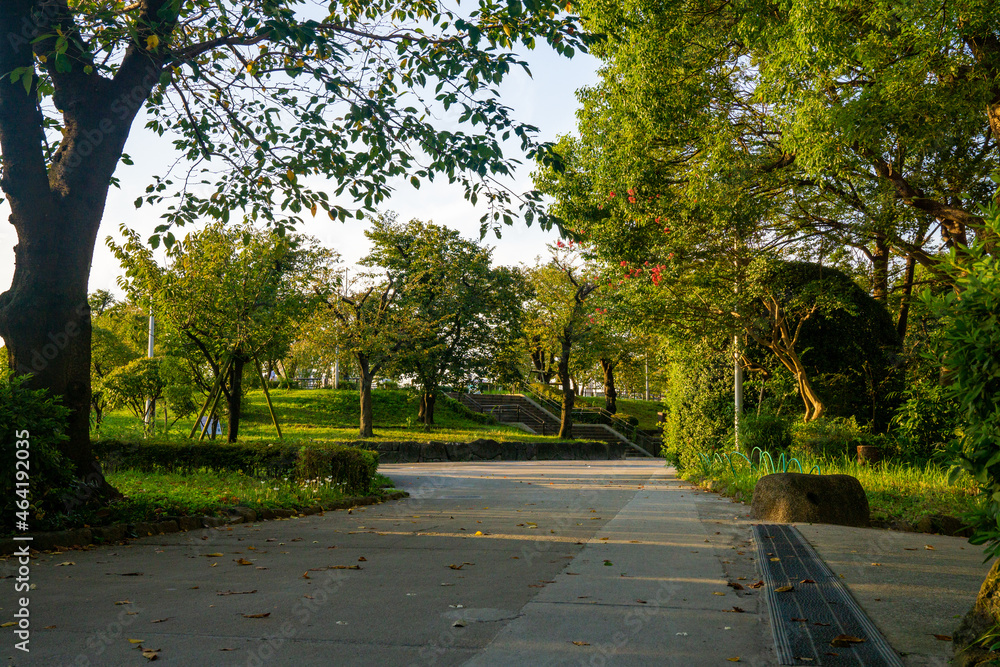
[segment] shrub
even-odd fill
[[[866,430],[857,424],[856,418],[835,417],[831,418],[824,417],[809,422],[796,424],[792,429],[794,447],[814,456],[825,457],[833,457],[847,454],[859,444],[862,444],[862,437],[866,434]]]
[[[911,384],[902,394],[902,401],[891,422],[899,443],[898,454],[921,464],[940,454],[951,441],[955,439],[959,421],[958,405],[951,396],[949,391],[937,382],[924,381]]]
[[[740,448],[749,456],[756,446],[762,450],[777,454],[789,450],[793,444],[791,427],[788,421],[777,415],[767,412],[763,412],[759,415],[755,412],[747,412],[740,416]]]
[[[695,345],[678,352],[668,367],[668,390],[663,400],[666,413],[663,432],[663,446],[661,454],[681,469],[698,467],[702,454],[710,455],[722,448],[726,448],[732,441],[734,411],[730,371],[730,360],[724,351],[713,350],[704,345]]]
[[[186,443],[146,441],[128,442],[113,440],[101,440],[94,443],[95,451],[106,470],[131,469],[145,471],[190,472],[203,469],[218,472],[231,471],[259,477],[295,476],[300,479],[320,479],[331,477],[334,483],[342,485],[347,493],[368,493],[377,468],[378,454],[372,451],[333,445],[313,445],[303,446],[299,443],[236,442]]]
[[[969,518],[976,532],[970,540],[974,544],[985,544],[988,557],[1000,556],[1000,408],[1000,318],[1000,263],[989,248],[1000,233],[1000,208],[993,206],[986,210],[989,229],[978,235],[977,245],[960,258],[954,250],[944,265],[956,288],[936,297],[924,292],[921,298],[944,323],[943,336],[944,349],[939,362],[948,372],[947,395],[958,403],[963,422],[960,465],[978,482],[987,501],[982,512]]]
[[[31,390],[26,387],[27,377],[4,373],[0,378],[0,454],[8,471],[0,482],[2,525],[4,529],[12,528],[16,519],[15,511],[27,511],[32,528],[40,528],[35,520],[60,509],[65,498],[75,485],[71,464],[57,447],[67,439],[65,432],[69,410],[62,406],[44,390]],[[27,466],[28,488],[16,486],[17,474],[24,466],[15,467],[15,462],[20,460],[17,451],[28,451]],[[28,448],[18,447],[18,442],[28,440]]]
[[[474,411],[463,403],[443,393],[436,398],[441,406],[460,417],[485,425],[496,425],[498,422],[494,416],[487,414]]]

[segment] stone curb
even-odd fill
[[[376,495],[348,498],[323,506],[317,505],[297,511],[289,509],[265,509],[257,511],[244,507],[229,508],[222,510],[227,516],[203,517],[172,517],[156,522],[141,522],[98,527],[34,533],[28,533],[34,539],[30,541],[16,540],[12,537],[0,538],[0,556],[9,555],[26,545],[32,550],[45,551],[59,547],[68,548],[111,543],[136,538],[266,520],[285,519],[295,516],[315,515],[325,511],[334,511],[400,499],[410,495],[404,491],[393,491],[380,496]]]

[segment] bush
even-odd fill
[[[468,407],[463,403],[443,393],[436,398],[441,406],[460,417],[466,419],[485,425],[495,425],[499,422],[493,415],[477,412]]]
[[[331,445],[315,445],[303,446],[297,443],[281,443],[277,444],[242,442],[233,443],[129,442],[114,440],[94,441],[95,452],[107,470],[132,469],[143,471],[189,472],[200,470],[220,472],[241,472],[247,475],[262,477],[294,476],[299,479],[317,479],[331,477],[333,483],[342,484],[347,493],[366,493],[370,490],[377,468],[378,456],[376,452],[356,448]]]
[[[823,457],[834,457],[847,454],[849,457],[858,444],[864,444],[863,439],[867,432],[865,428],[858,425],[855,418],[834,417],[832,418],[823,417],[809,422],[796,424],[792,429],[793,443],[795,448],[814,456]]]
[[[939,382],[922,381],[911,384],[902,394],[902,402],[896,411],[892,421],[893,430],[899,441],[898,455],[918,463],[924,463],[939,455],[955,437],[959,424],[958,406],[947,389],[941,386]]]
[[[65,432],[69,410],[62,406],[44,390],[31,390],[26,387],[27,377],[5,373],[0,378],[0,454],[8,471],[0,482],[2,525],[5,530],[13,528],[17,511],[27,511],[32,528],[40,528],[36,520],[62,509],[63,502],[76,484],[70,463],[57,447],[67,439]],[[28,483],[27,491],[16,485],[16,474],[25,467],[15,463],[20,460],[26,460]],[[29,451],[27,459],[19,459],[18,451]],[[28,441],[28,447],[18,447],[18,442]]]
[[[740,416],[740,446],[744,453],[749,456],[756,447],[776,455],[790,449],[793,443],[791,427],[788,421],[777,415],[766,412],[759,414],[752,412],[746,412]]]
[[[727,448],[732,442],[734,410],[730,370],[730,359],[724,351],[712,349],[703,344],[689,347],[679,351],[668,367],[668,390],[663,400],[666,412],[663,431],[663,446],[661,454],[681,469],[698,467],[702,454],[711,455],[720,449]]]

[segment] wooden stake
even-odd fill
[[[261,379],[267,405],[275,428],[279,439],[283,438],[280,427],[277,421],[275,412],[270,398],[267,384],[267,380],[263,375],[262,366],[255,354],[254,359],[257,367],[258,373]]]
[[[221,384],[225,375],[228,370],[228,366],[231,360],[228,360],[223,366],[215,384],[209,394],[193,426],[189,435],[189,438],[193,438],[198,428],[198,425],[212,401],[217,391],[221,390]]]

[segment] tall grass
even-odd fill
[[[905,521],[914,523],[924,516],[937,514],[957,516],[980,510],[984,501],[974,480],[964,473],[951,485],[948,479],[948,469],[933,462],[920,466],[888,460],[874,464],[861,464],[845,455],[822,457],[799,452],[789,458],[779,454],[777,460],[766,454],[762,456],[756,450],[749,458],[735,451],[712,457],[702,457],[701,464],[684,476],[708,478],[720,481],[730,496],[738,494],[742,499],[750,500],[758,478],[773,472],[806,472],[814,474],[846,474],[857,478],[868,496],[872,519],[876,521]]]

